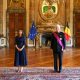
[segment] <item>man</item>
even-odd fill
[[[63,54],[63,50],[65,49],[65,46],[66,46],[65,37],[63,32],[61,32],[60,25],[58,25],[56,26],[56,32],[53,32],[51,37],[51,47],[53,51],[53,55],[54,55],[54,72],[61,72],[62,71],[62,54]],[[58,64],[59,64],[59,67],[58,67]],[[58,71],[58,68],[59,68],[59,71]],[[59,61],[58,60],[59,60]],[[59,63],[58,63],[59,62]]]

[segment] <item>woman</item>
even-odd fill
[[[25,37],[23,36],[23,32],[24,31],[20,30],[19,29],[18,36],[16,36],[15,41],[15,55],[14,66],[18,66],[18,68],[19,66],[18,71],[21,71],[22,73],[23,67],[20,66],[26,66],[27,64],[26,55],[25,42]]]

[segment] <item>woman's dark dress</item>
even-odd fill
[[[18,51],[16,47],[15,50],[15,55],[14,66],[26,66],[27,64],[26,55],[26,51],[25,47],[22,51]],[[24,47],[22,46],[25,45],[25,37],[21,36],[23,37],[18,37],[18,35],[15,39],[15,45],[16,45],[20,48]]]

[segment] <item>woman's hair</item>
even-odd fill
[[[19,35],[19,31],[22,31],[22,36],[24,36],[24,33],[22,29],[19,29],[18,32],[18,37]]]

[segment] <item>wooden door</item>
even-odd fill
[[[80,47],[80,13],[76,13],[74,16],[74,33],[75,41],[75,45],[76,47]]]
[[[18,15],[18,21],[20,24],[19,23],[18,28],[23,30],[24,32],[25,28],[25,22],[24,15],[26,14],[20,13]]]
[[[9,13],[9,46],[10,48],[14,48],[15,46],[15,36],[16,30],[17,32],[20,28],[21,29],[25,32],[25,28],[26,30],[25,25],[25,20],[26,22],[25,17],[25,13]]]
[[[10,13],[9,16],[9,46],[10,48],[14,48],[15,35],[15,14],[14,13]]]

